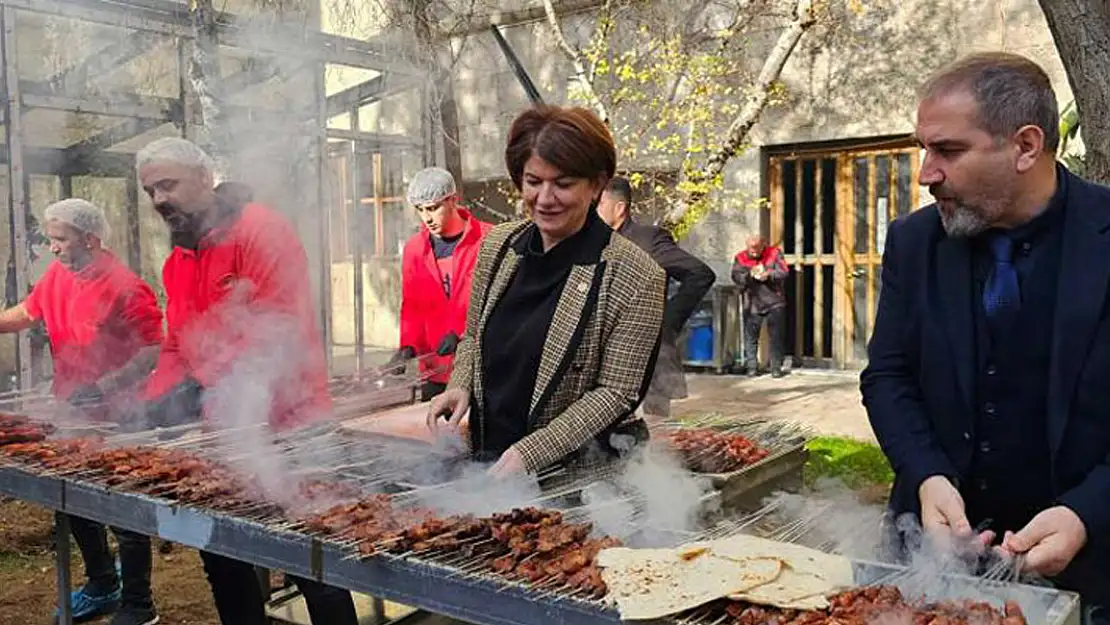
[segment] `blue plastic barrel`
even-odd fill
[[[714,351],[713,347],[714,335],[711,311],[699,311],[688,320],[688,335],[686,348],[688,361],[699,362],[712,360]]]

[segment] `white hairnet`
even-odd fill
[[[169,162],[187,166],[200,168],[210,173],[214,172],[215,162],[211,156],[193,142],[177,137],[166,137],[155,140],[139,150],[136,156],[136,169],[155,162]]]
[[[456,193],[456,183],[451,173],[444,169],[437,167],[428,167],[417,172],[409,184],[406,196],[409,203],[418,207],[436,203]]]
[[[59,201],[48,206],[45,210],[45,221],[57,221],[68,225],[81,232],[95,236],[103,242],[108,236],[110,231],[104,211],[96,205],[83,199],[72,198]]]

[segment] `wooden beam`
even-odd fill
[[[138,275],[142,276],[142,268],[141,217],[139,213],[139,193],[137,175],[132,171],[124,178],[127,201],[126,208],[126,221],[128,228],[127,237],[129,266]]]
[[[156,34],[145,31],[136,31],[128,34],[125,38],[98,51],[85,60],[57,73],[43,81],[41,85],[50,92],[68,94],[80,93],[84,91],[83,85],[87,83],[89,77],[98,78],[115,70],[152,49],[162,38]],[[39,90],[32,88],[24,91],[32,92]]]
[[[794,230],[794,250],[795,308],[794,357],[801,360],[805,357],[804,340],[804,325],[805,313],[804,296],[805,282],[803,258],[804,254],[804,234],[802,214],[803,167],[803,161],[799,159],[795,161],[794,174],[794,222],[792,226]]]
[[[845,368],[852,359],[852,321],[851,305],[854,265],[853,255],[854,221],[855,217],[852,187],[852,158],[841,153],[834,155],[836,162],[836,210],[835,221],[836,235],[834,241],[834,276],[833,353],[834,364]]]
[[[813,232],[815,257],[813,286],[813,316],[814,358],[822,359],[828,356],[824,351],[823,345],[824,339],[824,312],[827,304],[824,300],[824,276],[823,271],[825,264],[823,241],[823,170],[824,158],[818,157],[814,161],[815,165],[814,178],[814,225]]]
[[[419,140],[403,135],[366,132],[358,131],[335,129],[327,129],[326,133],[328,138],[350,140],[357,141],[379,146],[389,146],[408,147],[419,148],[421,144]]]
[[[236,24],[250,24],[249,20],[224,11],[217,14],[220,44],[290,58],[301,58],[382,71],[390,71],[417,76],[424,75],[425,71],[417,65],[401,59],[403,48],[389,36],[381,36],[365,41],[319,32],[306,32],[302,25],[292,24],[270,28],[273,36],[264,41]],[[62,16],[134,30],[142,30],[192,39],[193,35],[187,4],[165,0],[83,0],[79,3],[65,0],[0,0],[0,5],[49,15]]]
[[[383,74],[327,97],[327,112],[329,118],[348,112],[355,107],[361,107],[374,102],[382,100],[391,95],[419,87],[425,82],[422,78],[397,79],[390,74]]]
[[[157,128],[167,122],[156,120],[132,118],[106,129],[64,149],[64,153],[67,160],[72,161],[91,160],[96,159],[99,154],[115,145]]]
[[[137,118],[167,122],[173,121],[173,111],[178,108],[178,99],[149,96],[139,96],[132,94],[115,94],[104,96],[84,96],[77,98],[60,95],[24,94],[22,98],[23,105],[29,108],[38,108],[115,117]]]
[[[102,153],[93,158],[72,159],[67,156],[64,149],[43,147],[23,147],[23,167],[28,174],[42,175],[124,177],[133,173],[133,159],[130,155],[115,153]],[[5,146],[0,146],[0,164],[9,164],[9,149]]]
[[[507,11],[495,11],[481,15],[475,15],[454,28],[444,32],[442,36],[448,38],[463,37],[478,33],[487,33],[490,25],[503,26],[514,26],[546,20],[545,8],[541,5],[523,9]],[[592,11],[604,5],[604,0],[562,0],[553,2],[556,14],[560,17],[575,15]]]
[[[866,268],[866,302],[865,317],[863,326],[865,334],[864,340],[868,340],[870,336],[871,322],[874,318],[875,302],[875,288],[877,280],[874,258],[876,250],[877,226],[876,200],[877,188],[877,178],[876,155],[868,155],[867,160],[868,173],[867,208],[867,239],[865,256]]]
[[[16,39],[17,18],[13,9],[4,6],[0,11],[0,55],[3,59],[5,106],[7,123],[6,136],[6,145],[8,153],[10,236],[10,252],[13,256],[15,273],[15,299],[21,302],[28,293],[30,282],[30,250],[28,242],[27,219],[30,199],[28,191],[23,149],[24,132],[19,83],[18,46]],[[33,385],[30,333],[20,332],[17,339],[17,357],[20,389],[29,390]]]

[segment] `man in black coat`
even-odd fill
[[[1057,104],[1049,79],[1040,67],[1018,55],[994,53],[969,56],[932,76],[921,89],[915,133],[924,150],[919,183],[928,187],[936,203],[893,222],[888,230],[882,269],[882,289],[866,368],[861,376],[862,396],[874,431],[896,474],[890,505],[892,513],[917,515],[926,531],[1025,556],[1023,570],[1051,577],[1061,586],[1079,591],[1087,607],[1110,605],[1110,435],[1110,211],[1110,189],[1084,181],[1054,162],[1059,139]],[[1092,622],[1107,622],[1103,611],[1088,610]]]
[[[598,208],[599,215],[610,227],[648,253],[654,261],[664,269],[668,278],[668,300],[665,308],[659,357],[651,385],[643,403],[644,414],[650,417],[670,417],[670,400],[686,397],[687,392],[680,351],[675,343],[687,321],[715,282],[715,274],[709,266],[680,248],[668,232],[658,227],[636,223],[631,214],[631,185],[625,177],[614,177],[603,193]]]

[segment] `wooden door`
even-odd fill
[[[917,171],[920,163],[916,147],[903,146],[874,150],[811,151],[770,157],[769,165],[771,200],[770,242],[781,246],[791,273],[785,289],[789,301],[785,351],[811,366],[858,367],[866,362],[866,344],[871,332],[880,285],[881,257],[889,222],[918,207]]]
[[[920,163],[917,147],[902,150],[846,154],[841,157],[845,183],[843,190],[850,210],[843,211],[840,227],[844,240],[851,242],[844,246],[843,260],[845,280],[843,293],[845,325],[843,335],[844,366],[857,367],[864,365],[867,359],[866,345],[871,335],[881,284],[881,263],[888,228],[891,221],[919,207],[919,191],[917,176]]]

